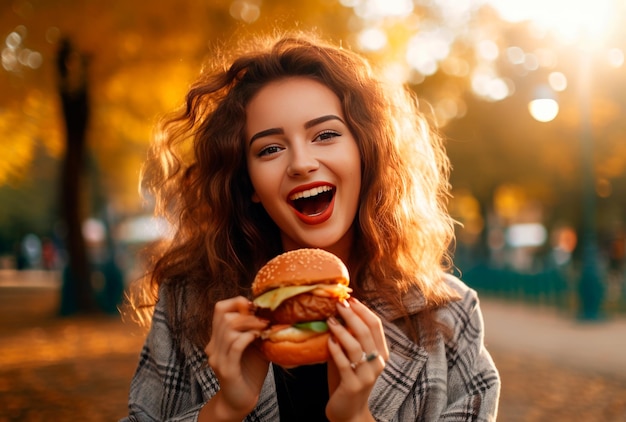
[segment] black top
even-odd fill
[[[316,364],[297,367],[289,369],[284,369],[277,365],[273,365],[281,422],[302,421],[309,421],[313,422],[326,421],[325,408],[329,398],[327,378],[327,364]]]

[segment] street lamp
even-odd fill
[[[596,202],[594,164],[593,153],[594,149],[591,122],[591,53],[584,51],[580,53],[581,60],[579,80],[580,122],[580,156],[582,183],[581,207],[582,213],[580,234],[582,247],[582,261],[580,277],[578,288],[580,303],[579,317],[584,320],[596,320],[600,318],[602,304],[604,293],[598,267],[598,256],[596,218]],[[534,99],[529,102],[528,106],[529,112],[534,119],[540,122],[550,122],[556,117],[559,111],[558,103],[551,92],[545,87],[540,87],[537,91]]]
[[[592,51],[587,51],[583,48],[580,52],[580,67],[579,84],[581,127],[580,135],[581,149],[582,184],[582,215],[581,230],[582,252],[582,264],[579,285],[579,294],[580,302],[579,317],[584,320],[597,320],[601,318],[601,308],[604,297],[604,287],[601,281],[598,266],[598,256],[596,210],[596,198],[594,160],[594,150],[591,120],[591,83],[592,77],[591,72],[593,56]]]
[[[597,320],[601,318],[601,309],[604,296],[604,287],[602,283],[598,266],[598,256],[596,212],[596,201],[594,159],[594,150],[591,120],[591,107],[592,101],[591,90],[593,50],[582,47],[578,53],[579,60],[578,93],[580,108],[580,159],[582,180],[581,185],[581,208],[582,212],[580,234],[582,248],[580,277],[578,286],[579,308],[579,317],[584,320]],[[537,90],[535,98],[528,103],[529,112],[534,119],[540,122],[548,122],[553,120],[559,112],[559,105],[551,91],[547,87],[543,86]]]
[[[579,317],[584,320],[597,320],[602,318],[602,305],[604,297],[604,287],[601,279],[598,261],[598,241],[596,216],[597,212],[594,163],[594,144],[591,121],[592,89],[592,63],[594,52],[600,45],[603,37],[607,35],[608,23],[611,10],[617,11],[617,4],[610,0],[605,0],[602,8],[588,9],[589,13],[593,12],[600,13],[594,18],[573,13],[576,8],[563,9],[571,12],[570,20],[563,20],[556,23],[547,22],[548,26],[557,27],[567,21],[571,27],[570,35],[577,39],[576,46],[579,60],[578,89],[578,99],[580,107],[580,158],[582,182],[581,187],[581,225],[580,229],[581,247],[581,269],[578,287],[579,303]],[[545,122],[553,119],[558,112],[558,104],[548,95],[542,95],[529,103],[529,111],[536,120]],[[591,7],[590,2],[585,2],[584,5]]]

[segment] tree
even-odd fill
[[[63,283],[61,309],[61,314],[69,314],[77,312],[93,312],[97,309],[90,281],[90,268],[85,240],[82,231],[84,216],[81,198],[84,191],[84,174],[86,151],[86,135],[90,112],[87,79],[87,59],[76,50],[68,39],[61,41],[57,62],[59,77],[59,87],[66,134],[66,147],[61,166],[60,191],[61,220],[64,225],[65,237],[64,242],[67,253],[67,263],[63,273]]]

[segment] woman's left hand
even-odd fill
[[[331,333],[329,348],[331,358],[328,363],[329,401],[326,408],[326,414],[330,421],[362,421],[373,420],[368,408],[368,399],[375,382],[382,372],[389,357],[389,353],[380,318],[355,298],[351,298],[344,304],[338,304],[338,312],[345,323],[345,327],[340,324],[333,318],[328,320]]]

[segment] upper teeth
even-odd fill
[[[315,187],[311,189],[303,191],[298,192],[294,194],[289,197],[290,200],[295,200],[304,198],[308,198],[331,190],[333,189],[329,186],[325,185],[323,186]]]

